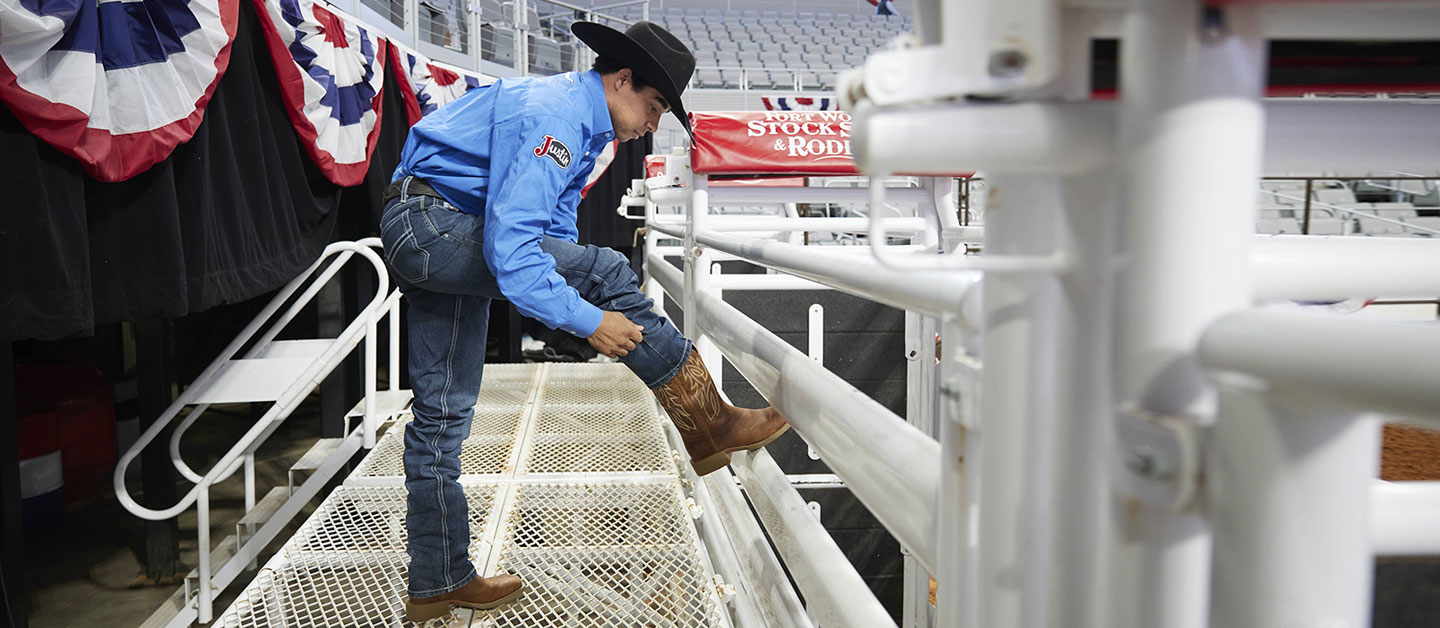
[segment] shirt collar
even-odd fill
[[[606,100],[603,82],[599,73],[593,69],[578,73],[581,86],[591,106],[593,117],[591,124],[591,135],[606,135],[607,139],[613,139],[613,129]]]

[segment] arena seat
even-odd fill
[[[1256,229],[1256,233],[1278,235],[1297,235],[1302,233],[1300,221],[1294,218],[1260,218],[1255,221]]]

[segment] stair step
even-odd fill
[[[210,572],[212,580],[217,572],[236,554],[239,544],[239,539],[237,535],[231,534],[222,539],[210,552]],[[197,594],[199,580],[199,571],[198,566],[187,574],[184,587],[186,600]]]
[[[376,390],[376,414],[382,417],[391,418],[396,416],[408,408],[413,398],[413,391],[409,389]],[[363,416],[365,401],[363,397],[347,412],[346,417],[350,418]]]
[[[314,470],[318,469],[343,442],[345,438],[322,438],[317,441],[299,460],[290,467],[288,473],[289,491],[293,489],[304,481]]]
[[[246,524],[252,524],[257,527],[264,525],[286,503],[292,492],[289,487],[277,486],[272,489],[248,512],[237,522],[237,534]]]

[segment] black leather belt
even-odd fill
[[[383,202],[388,204],[390,200],[401,195],[403,185],[408,178],[409,183],[406,193],[410,196],[420,195],[433,197],[444,200],[442,196],[432,187],[421,179],[413,177],[408,177],[392,183],[386,187],[383,193]]]

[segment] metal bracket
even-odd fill
[[[1201,447],[1202,427],[1191,417],[1163,415],[1136,408],[1128,408],[1120,411],[1116,424],[1116,453],[1113,457],[1112,474],[1117,494],[1177,513],[1193,508],[1198,502],[1203,466]]]

